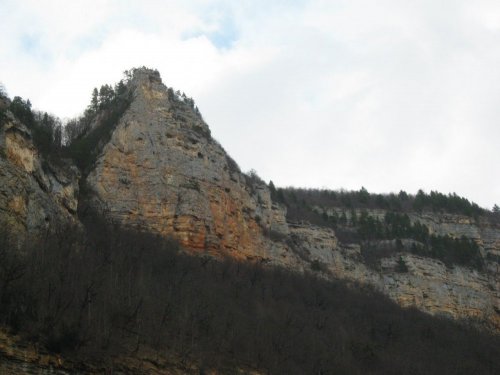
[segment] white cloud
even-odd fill
[[[31,98],[34,105],[62,116],[75,115],[86,107],[92,87],[118,80],[123,70],[144,64],[159,69],[166,84],[182,90],[195,98],[214,134],[244,169],[255,168],[263,177],[281,185],[359,189],[361,185],[378,192],[425,189],[459,193],[487,207],[500,202],[500,177],[495,173],[500,157],[496,140],[500,138],[499,118],[500,84],[500,4],[496,1],[455,2],[413,1],[308,1],[282,2],[205,0],[187,1],[33,1],[17,2],[0,0],[0,7],[11,15],[0,26],[0,78],[11,94]]]

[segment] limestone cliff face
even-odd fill
[[[288,232],[283,210],[272,204],[269,191],[265,185],[242,174],[220,145],[211,136],[208,127],[194,108],[187,102],[163,85],[158,74],[148,70],[137,71],[129,85],[133,93],[132,103],[117,125],[109,141],[104,147],[87,179],[87,185],[92,193],[90,205],[110,218],[125,224],[177,238],[188,250],[228,253],[237,258],[260,258],[287,257],[285,250],[273,244],[263,233],[277,232],[285,236]]]
[[[381,280],[379,282],[379,288],[403,306],[415,306],[433,314],[440,314],[459,319],[475,319],[482,321],[495,330],[500,331],[500,317],[499,313],[500,301],[498,274],[493,274],[488,272],[480,273],[476,271],[461,267],[448,268],[442,263],[433,259],[420,257],[409,254],[401,255],[409,269],[407,273],[394,272],[398,258],[393,257],[382,260]]]
[[[365,263],[359,245],[339,243],[332,230],[304,225],[293,225],[290,229],[290,236],[293,240],[289,242],[294,250],[302,255],[302,260],[307,263],[319,262],[325,277],[349,280],[371,285],[404,307],[413,306],[432,314],[437,314],[463,320],[473,319],[482,323],[490,329],[500,332],[500,281],[498,270],[487,268],[482,272],[463,267],[448,268],[440,261],[403,252],[394,253],[381,259],[379,267],[370,267]],[[397,269],[401,257],[408,269],[405,273]],[[385,246],[395,246],[394,241],[389,241]]]
[[[57,167],[46,162],[42,169],[42,160],[37,150],[33,144],[30,130],[7,112],[7,120],[0,129],[0,223],[16,235],[20,243],[29,236],[43,234],[48,230],[55,230],[65,223],[77,223],[76,212],[78,201],[78,183],[79,173],[77,169],[69,163],[63,164]]]
[[[443,235],[447,235],[453,238],[459,238],[463,236],[473,240],[481,246],[483,254],[486,259],[500,256],[500,228],[483,218],[475,219],[471,217],[463,215],[444,213],[434,213],[428,212],[418,213],[414,212],[408,214],[410,220],[412,224],[418,222],[426,226],[429,230],[429,234]],[[349,220],[352,214],[352,210],[345,210],[337,208],[332,208],[326,209],[319,207],[315,208],[320,212],[325,212],[330,215],[334,212],[339,215],[344,212]],[[370,209],[367,214],[383,222],[387,211],[383,209]],[[363,210],[355,210],[356,214],[360,216]],[[499,272],[499,268],[495,271]]]
[[[459,238],[464,236],[475,241],[479,244],[485,266],[482,271],[458,266],[448,267],[436,259],[410,254],[404,251],[393,252],[381,259],[377,267],[368,267],[363,260],[360,246],[355,244],[342,244],[334,251],[337,255],[332,263],[324,259],[332,273],[341,277],[371,284],[403,306],[414,306],[429,313],[445,315],[457,319],[473,319],[481,321],[491,328],[500,332],[500,266],[496,260],[499,253],[500,228],[485,220],[476,221],[472,218],[461,215],[426,213],[409,213],[411,222],[419,222],[426,225],[431,233]],[[387,211],[380,209],[368,210],[368,214],[383,221]],[[395,249],[396,245],[395,241],[379,241],[376,246]],[[398,262],[401,258],[408,268],[407,272],[398,272]],[[403,240],[403,248],[409,248],[414,241],[410,240]],[[327,213],[334,211],[341,213],[342,209],[327,209]],[[352,212],[348,211],[346,215],[349,220]]]
[[[379,268],[367,267],[361,254],[359,245],[339,243],[333,230],[304,224],[286,223],[284,207],[272,202],[268,187],[257,178],[243,174],[222,148],[211,136],[208,127],[188,100],[184,100],[163,84],[157,72],[143,69],[136,70],[128,88],[133,91],[133,101],[116,126],[110,140],[102,149],[94,167],[87,176],[86,183],[90,193],[85,204],[122,224],[176,238],[190,251],[229,255],[238,259],[260,260],[284,266],[296,271],[313,270],[324,277],[346,279],[372,285],[404,306],[415,306],[432,314],[444,314],[456,318],[474,318],[485,321],[491,328],[500,329],[500,315],[498,263],[488,262],[484,273],[461,267],[448,268],[438,260],[398,252],[380,260]],[[499,254],[500,229],[485,225],[478,225],[465,217],[413,214],[410,220],[424,222],[434,233],[473,238],[480,244],[485,258],[488,253]],[[397,262],[402,257],[408,268],[406,273],[397,272]],[[369,214],[383,216],[385,212],[375,210]]]

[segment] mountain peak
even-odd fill
[[[130,77],[133,82],[156,82],[161,84],[162,80],[159,71],[155,69],[148,68],[143,66],[139,68],[134,68],[129,71],[126,71],[125,74]]]
[[[111,219],[138,229],[176,237],[187,249],[217,253],[233,252],[236,257],[255,256],[269,258],[268,250],[274,246],[262,233],[272,231],[287,234],[284,212],[273,207],[266,184],[251,183],[222,148],[211,136],[208,126],[203,120],[192,99],[180,92],[164,85],[158,71],[146,68],[139,68],[128,72],[130,90],[132,94],[130,104],[113,127],[109,140],[104,146],[86,180],[87,185],[92,192],[92,196],[88,203],[98,212],[105,212]],[[286,249],[280,246],[281,253],[287,258]]]
[[[128,79],[128,87],[131,93],[131,101],[129,109],[125,115],[126,121],[132,118],[138,119],[139,118],[150,123],[158,125],[161,123],[161,127],[180,127],[187,131],[191,131],[210,139],[211,135],[210,129],[203,119],[193,99],[189,97],[184,93],[167,86],[163,82],[158,70],[144,67],[139,68],[135,68],[125,72]]]

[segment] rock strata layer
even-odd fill
[[[340,243],[333,230],[302,223],[287,223],[285,207],[272,201],[269,187],[256,176],[244,174],[211,135],[208,127],[191,101],[166,87],[155,70],[137,69],[128,85],[133,100],[114,127],[108,142],[99,145],[99,154],[84,179],[86,194],[79,197],[79,172],[67,162],[57,167],[43,162],[32,141],[30,131],[10,115],[0,130],[0,224],[8,226],[21,238],[77,221],[76,212],[88,207],[123,225],[175,238],[190,252],[229,256],[241,260],[248,260],[283,266],[298,272],[310,271],[329,279],[345,279],[371,285],[403,306],[414,306],[432,314],[442,314],[458,319],[475,319],[500,332],[500,290],[498,258],[500,254],[500,228],[457,215],[411,214],[409,219],[425,224],[432,233],[456,237],[465,236],[477,242],[487,265],[481,272],[463,267],[448,268],[439,260],[413,255],[406,252],[394,252],[381,259],[376,268],[364,261],[359,244]],[[371,210],[369,214],[383,219],[385,210]],[[406,265],[405,273],[397,267],[401,260]],[[392,246],[390,242],[377,246]]]
[[[498,265],[490,262],[484,273],[461,267],[450,269],[437,260],[402,253],[383,258],[378,269],[365,265],[358,245],[340,244],[332,230],[307,225],[286,223],[285,207],[272,202],[268,186],[256,177],[243,174],[221,146],[212,138],[208,127],[194,107],[165,86],[156,72],[140,69],[129,84],[134,93],[132,103],[117,125],[110,140],[104,147],[87,179],[87,184],[92,191],[90,205],[110,218],[123,224],[177,238],[189,251],[216,254],[226,254],[238,259],[258,260],[287,267],[296,271],[313,270],[327,278],[340,278],[370,284],[404,306],[414,306],[433,314],[442,314],[459,319],[472,318],[485,321],[488,326],[500,329]],[[464,235],[478,241],[485,253],[498,253],[500,229],[486,226],[479,227],[468,218],[430,215],[417,217],[413,215],[410,219],[421,221],[437,234]],[[397,262],[401,256],[409,268],[405,274],[397,271]]]
[[[30,130],[8,113],[8,119],[0,129],[0,225],[15,235],[20,245],[28,236],[44,234],[49,230],[55,230],[66,224],[77,224],[76,212],[78,203],[78,189],[79,171],[69,163],[61,162],[61,165],[56,166],[46,162],[42,164],[42,160],[33,142]]]
[[[277,246],[262,233],[274,233],[285,237],[288,231],[283,210],[271,202],[270,193],[265,184],[242,174],[235,163],[211,136],[207,125],[191,106],[162,84],[160,77],[156,74],[147,71],[136,73],[130,84],[134,91],[133,100],[129,108],[122,117],[87,179],[87,186],[92,191],[90,205],[110,218],[124,224],[165,235],[175,236],[185,248],[199,252],[207,251],[214,254],[225,253],[237,258],[251,258],[288,257],[282,246]]]

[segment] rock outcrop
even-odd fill
[[[415,241],[403,239],[402,249],[398,249],[395,241],[377,241],[371,246],[391,249],[386,256],[382,256],[377,265],[368,267],[361,253],[360,245],[343,243],[338,248],[339,254],[332,263],[324,259],[333,274],[343,278],[371,284],[404,307],[414,306],[429,313],[444,315],[455,319],[480,321],[496,331],[500,331],[500,265],[498,261],[500,229],[489,221],[482,219],[475,219],[462,215],[412,212],[408,215],[412,223],[418,222],[425,225],[431,234],[456,238],[466,237],[476,242],[479,246],[484,264],[482,271],[462,266],[455,265],[451,267],[436,259],[412,254],[407,251]],[[387,211],[382,209],[360,210],[345,210],[337,208],[327,209],[316,207],[318,211],[333,215],[345,214],[350,222],[353,211],[359,217],[363,211],[369,215],[383,222]],[[403,273],[398,268],[398,262],[404,262],[406,268]]]
[[[256,177],[243,174],[221,146],[212,138],[208,127],[192,104],[165,86],[156,70],[136,70],[129,86],[133,93],[133,102],[117,124],[109,142],[104,146],[86,181],[91,193],[87,204],[110,218],[123,224],[177,238],[186,249],[195,252],[207,252],[214,255],[223,254],[239,259],[258,260],[287,267],[296,271],[313,270],[328,278],[341,278],[372,285],[404,306],[414,306],[433,314],[443,314],[460,319],[472,318],[482,320],[495,329],[500,329],[498,263],[490,262],[484,273],[462,267],[448,268],[438,260],[402,253],[393,254],[382,259],[378,268],[366,266],[357,244],[340,244],[333,230],[309,225],[287,223],[285,208],[271,200],[271,194],[266,184]],[[498,253],[500,229],[489,226],[478,226],[468,218],[458,217],[414,214],[410,220],[423,222],[435,233],[456,236],[464,235],[477,241],[485,253]],[[397,263],[401,258],[408,267],[404,274],[397,269]],[[385,215],[381,210],[371,215]]]
[[[61,161],[60,165],[54,165],[42,159],[33,143],[30,129],[16,119],[11,113],[7,111],[6,120],[0,130],[0,225],[15,235],[19,245],[28,237],[34,235],[43,235],[49,230],[56,230],[64,224],[77,224],[76,212],[78,201],[78,183],[80,172],[69,162]]]
[[[480,246],[483,251],[483,256],[488,264],[488,259],[500,258],[500,228],[484,218],[473,218],[468,216],[455,214],[423,212],[421,213],[413,212],[408,214],[411,224],[419,223],[424,225],[428,228],[429,233],[442,236],[446,235],[455,238],[465,237],[474,241]],[[359,217],[364,210],[370,216],[383,222],[386,214],[388,211],[384,209],[356,210],[346,210],[338,208],[332,208],[314,207],[319,212],[324,212],[328,215],[338,215],[345,214],[347,219],[351,220],[352,211]],[[498,273],[500,269],[497,262],[493,262],[487,266]]]
[[[185,248],[195,251],[207,251],[213,254],[225,253],[237,258],[288,258],[283,246],[277,246],[262,233],[276,233],[286,237],[288,231],[283,210],[271,202],[270,194],[265,184],[242,174],[236,164],[211,136],[207,125],[191,105],[162,84],[159,75],[152,70],[136,71],[129,85],[133,91],[132,103],[117,125],[86,181],[91,194],[90,206],[112,219],[124,224],[161,234],[174,236]]]
[[[101,140],[96,147],[98,154],[93,166],[85,171],[84,184],[86,193],[79,197],[79,171],[69,163],[55,166],[42,160],[32,141],[30,130],[10,115],[0,130],[0,222],[22,238],[70,222],[77,222],[76,212],[85,213],[87,208],[97,211],[110,220],[138,229],[176,238],[187,251],[261,262],[283,266],[298,272],[310,271],[329,279],[345,279],[373,286],[404,306],[414,306],[433,314],[442,314],[459,319],[475,319],[500,332],[500,290],[498,258],[500,254],[500,228],[488,223],[456,215],[410,214],[410,221],[425,224],[432,233],[472,239],[479,245],[486,265],[482,271],[461,267],[448,267],[438,260],[412,254],[407,251],[394,251],[379,260],[376,267],[367,264],[359,244],[340,242],[332,229],[316,227],[306,223],[287,223],[285,206],[272,201],[269,187],[255,175],[246,175],[211,136],[209,129],[191,100],[166,87],[155,70],[136,69],[127,86],[132,99],[130,104],[114,127],[107,142]],[[369,214],[383,220],[385,210],[371,210]],[[329,214],[329,209],[318,207],[319,211]],[[402,261],[406,265],[403,273],[399,266]],[[378,246],[394,246],[389,243]]]
[[[332,230],[310,226],[295,226],[291,228],[292,247],[302,255],[301,259],[312,265],[313,270],[322,271],[326,277],[348,280],[371,285],[404,307],[416,307],[431,314],[437,314],[460,320],[471,320],[500,333],[500,281],[498,269],[493,267],[493,262],[488,263],[483,272],[463,267],[455,266],[451,269],[438,260],[402,252],[396,252],[381,258],[378,267],[368,266],[362,256],[360,246],[356,244],[343,244],[338,242]],[[398,266],[400,261],[405,263],[405,270],[401,271]]]

